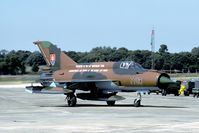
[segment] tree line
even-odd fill
[[[147,50],[129,50],[123,47],[119,48],[113,47],[115,48],[107,47],[95,47],[97,48],[93,48],[90,52],[87,52],[63,51],[67,54],[75,61],[79,63],[93,62],[106,61],[134,61],[142,65],[144,68],[149,69],[151,68],[151,58],[152,56],[151,51]],[[154,53],[154,57],[155,69],[158,70],[165,70],[170,71],[189,72],[193,73],[195,72],[199,72],[199,47],[195,47],[189,52],[170,53],[168,50],[167,45],[163,44],[162,44],[157,52]],[[45,65],[46,64],[43,57],[40,52],[37,51],[33,52],[20,50],[16,51],[13,50],[9,52],[5,50],[1,50],[0,53],[0,74],[10,74],[14,75],[19,74],[24,74],[28,73],[27,68],[30,67],[32,72],[36,72],[39,70],[39,66],[41,65]]]

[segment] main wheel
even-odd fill
[[[114,106],[115,105],[115,101],[106,101],[108,106]]]
[[[68,94],[67,97],[68,106],[70,107],[74,107],[75,106],[77,102],[76,97],[74,94]]]

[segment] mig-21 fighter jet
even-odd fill
[[[68,106],[75,106],[77,102],[77,98],[85,100],[95,100],[106,101],[108,105],[113,106],[117,100],[122,100],[125,98],[116,94],[120,92],[139,92],[143,90],[147,90],[150,91],[154,89],[162,89],[167,92],[167,86],[171,83],[173,83],[168,74],[159,72],[154,70],[146,70],[139,64],[133,61],[107,62],[103,62],[83,63],[79,64],[74,61],[57,47],[57,46],[47,41],[37,41],[33,44],[37,45],[43,56],[49,68],[52,72],[52,74],[46,74],[51,76],[46,78],[51,80],[43,82],[45,80],[41,80],[42,86],[30,86],[26,87],[26,91],[33,93],[56,94],[62,94],[66,95]],[[137,97],[134,101],[134,105],[137,107],[141,105],[141,93],[137,93]],[[45,73],[44,76],[42,79],[45,79]]]

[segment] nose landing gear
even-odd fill
[[[137,94],[137,97],[134,101],[134,106],[136,107],[140,107],[141,105],[141,93],[139,91]]]

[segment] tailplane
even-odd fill
[[[34,44],[38,46],[46,62],[49,67],[52,67],[52,70],[66,69],[67,67],[72,66],[78,64],[74,61],[63,52],[59,49],[61,48],[57,48],[57,46],[52,44],[51,42],[47,41],[37,41],[32,43],[34,43]]]

